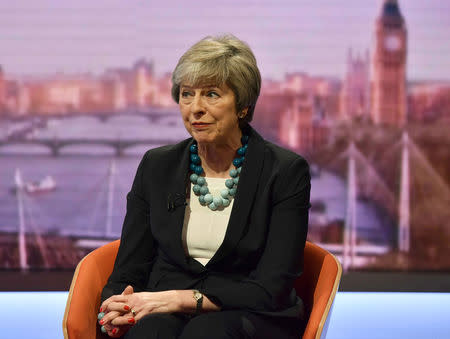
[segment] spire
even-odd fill
[[[382,15],[387,16],[401,16],[397,0],[385,0],[383,6],[382,11]]]
[[[400,11],[399,5],[397,0],[383,0],[383,3],[381,9],[380,17],[384,24],[388,26],[394,27],[394,26],[398,27],[403,25],[404,20],[402,15]]]

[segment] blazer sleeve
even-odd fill
[[[117,294],[121,294],[127,285],[132,285],[135,291],[140,291],[144,289],[151,269],[151,263],[155,255],[155,242],[151,233],[149,211],[149,205],[144,192],[143,181],[146,159],[148,156],[148,151],[142,159],[139,165],[130,191],[127,195],[127,201],[126,214],[123,225],[120,245],[112,273],[109,278],[102,292],[101,299],[102,302],[111,296]]]
[[[280,173],[281,182],[274,189],[274,197],[267,237],[267,241],[262,255],[256,267],[245,279],[237,280],[228,279],[222,286],[204,289],[203,293],[217,303],[224,309],[246,309],[251,311],[272,312],[282,310],[293,306],[292,293],[295,279],[303,272],[303,255],[308,226],[308,212],[310,205],[310,176],[308,163],[302,158],[296,158],[284,173]]]

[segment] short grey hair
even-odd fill
[[[193,86],[198,86],[204,84],[214,84],[218,86],[225,84],[234,92],[236,103],[236,111],[239,112],[248,107],[247,115],[239,121],[241,128],[252,120],[255,107],[260,91],[261,83],[261,78],[255,57],[249,46],[245,42],[230,34],[218,36],[208,36],[199,41],[186,51],[180,59],[172,75],[172,87],[171,94],[175,102],[179,103],[180,88],[183,82]]]

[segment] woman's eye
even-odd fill
[[[216,98],[214,97],[218,97],[220,96],[216,93],[218,92],[213,91],[209,91],[207,94],[208,97],[211,97]]]
[[[187,91],[182,91],[181,96],[183,97],[187,97],[191,94]]]

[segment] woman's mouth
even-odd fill
[[[209,126],[207,125],[211,125],[209,123],[197,122],[193,122],[192,125],[193,127],[198,128],[203,128]]]

